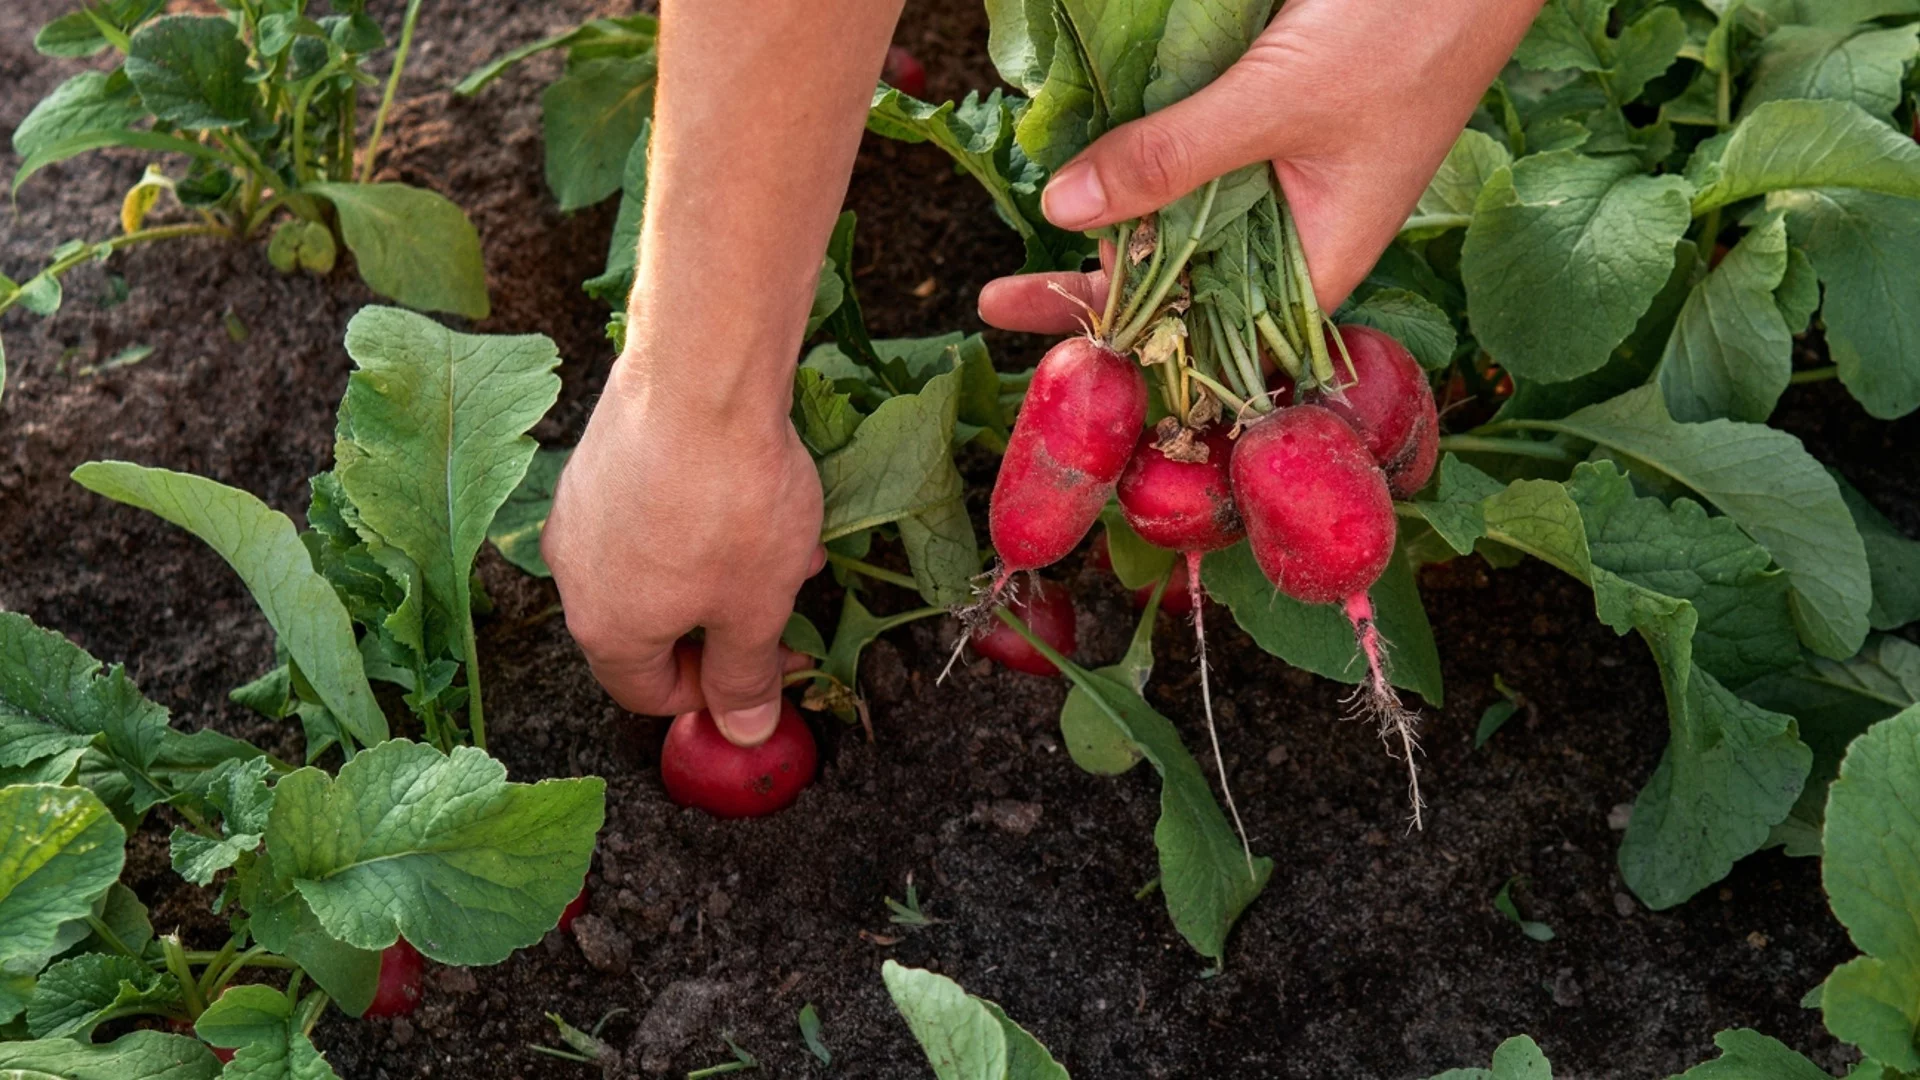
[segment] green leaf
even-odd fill
[[[95,55],[111,44],[93,18],[85,10],[70,12],[56,18],[41,26],[33,39],[34,50],[43,55],[70,58],[79,58]]]
[[[267,871],[239,876],[241,901],[249,916],[249,928],[256,940],[270,951],[295,961],[348,1014],[358,1016],[366,1011],[376,992],[381,961],[381,951],[356,948],[329,935],[298,891],[283,891],[267,896],[264,891],[275,883],[261,881]]]
[[[1437,471],[1438,479],[1432,490],[1433,498],[1413,503],[1436,532],[1457,554],[1466,555],[1473,553],[1475,542],[1485,535],[1484,499],[1505,489],[1503,484],[1449,452],[1443,456]]]
[[[1340,321],[1373,327],[1391,335],[1403,344],[1426,371],[1438,371],[1451,366],[1457,337],[1453,322],[1443,309],[1416,293],[1405,289],[1389,288],[1373,292],[1362,301],[1343,310],[1339,315]]]
[[[1767,208],[1785,210],[1793,242],[1805,251],[1825,288],[1824,322],[1828,346],[1841,380],[1872,416],[1884,419],[1900,417],[1920,406],[1920,201],[1867,192],[1832,189],[1777,192],[1767,199]]]
[[[154,1031],[135,1031],[107,1044],[94,1044],[67,1039],[51,1039],[26,1042],[0,1042],[0,1070],[24,1080],[217,1080],[223,1076],[221,1063],[203,1043],[196,1039]]]
[[[1853,102],[1881,120],[1890,121],[1901,100],[1906,69],[1920,52],[1920,25],[1886,29],[1870,26],[1822,27],[1787,26],[1766,37],[1741,106],[1743,116],[1766,102],[1785,99],[1821,99]]]
[[[473,335],[454,332],[421,315],[372,305],[355,314],[346,332],[346,349],[357,365],[341,404],[335,450],[337,475],[358,514],[358,525],[366,539],[395,548],[417,567],[423,587],[428,636],[457,656],[472,642],[470,575],[475,557],[496,515],[525,475],[538,446],[525,434],[556,400],[560,385],[555,344],[542,335]]]
[[[1549,0],[1539,12],[1514,54],[1513,62],[1537,70],[1574,69],[1593,72],[1605,70],[1609,61],[1602,53],[1608,16],[1613,6],[1612,0]]]
[[[1793,669],[1764,678],[1741,689],[1740,695],[1768,710],[1790,714],[1798,721],[1802,739],[1815,755],[1806,783],[1787,821],[1776,827],[1774,839],[1785,843],[1789,856],[1819,856],[1827,790],[1850,743],[1868,727],[1920,701],[1920,647],[1899,638],[1878,634],[1871,636],[1861,652],[1843,663],[1815,657]]]
[[[1229,607],[1237,623],[1265,650],[1294,666],[1337,681],[1356,684],[1366,677],[1366,665],[1355,642],[1353,628],[1337,605],[1305,605],[1278,592],[1262,574],[1246,543],[1207,555],[1202,577],[1209,594]],[[1388,674],[1393,685],[1416,692],[1437,706],[1444,698],[1432,632],[1414,586],[1412,570],[1403,553],[1397,551],[1386,572],[1371,590],[1379,631],[1388,644]]]
[[[1126,521],[1125,516],[1116,503],[1103,508],[1100,520],[1105,527],[1109,556],[1116,576],[1126,588],[1137,589],[1150,585],[1166,577],[1177,553],[1153,545],[1141,538]]]
[[[148,778],[170,733],[166,711],[143,697],[119,665],[102,672],[100,663],[59,634],[39,628],[23,615],[0,611],[0,767],[17,767],[56,758],[66,763],[61,772],[71,771],[75,753],[100,745],[117,769],[124,770],[139,813],[167,797]]]
[[[302,189],[327,199],[339,215],[342,234],[363,279],[377,293],[419,310],[448,312],[478,319],[489,313],[485,268],[477,232],[460,207],[437,193],[394,181],[374,184],[314,183]]]
[[[385,740],[389,727],[367,682],[348,614],[325,579],[316,571],[290,520],[248,493],[200,477],[121,462],[90,462],[74,470],[74,480],[90,490],[155,514],[193,533],[217,552],[241,576],[272,627],[322,700],[363,746]]]
[[[1051,65],[1056,33],[1052,0],[987,0],[986,8],[989,20],[988,53],[1002,78],[1029,96],[1036,95],[1044,84]]]
[[[1773,24],[1793,24],[1847,27],[1887,16],[1920,14],[1920,3],[1915,0],[1746,0],[1746,6],[1764,13]]]
[[[1016,129],[1016,142],[1027,157],[1048,172],[1059,168],[1106,130],[1110,123],[1104,103],[1097,93],[1082,44],[1063,2],[1056,1],[1047,5],[1053,26],[1051,53],[1044,82],[1032,91],[1032,101],[1020,117]]]
[[[1531,939],[1540,942],[1546,942],[1555,939],[1555,933],[1547,923],[1522,918],[1511,894],[1512,886],[1523,879],[1516,877],[1504,883],[1493,899],[1492,906]]]
[[[1693,661],[1694,636],[1699,617],[1692,603],[1659,593],[1596,563],[1592,552],[1609,550],[1613,525],[1626,534],[1645,528],[1631,507],[1618,505],[1626,497],[1625,478],[1610,466],[1581,465],[1569,487],[1542,480],[1520,480],[1484,503],[1489,538],[1543,559],[1592,585],[1599,617],[1619,633],[1637,629],[1652,650],[1666,693],[1671,737],[1661,763],[1640,794],[1620,854],[1621,873],[1636,895],[1656,910],[1676,905],[1725,874],[1736,860],[1763,845],[1771,826],[1786,816],[1809,768],[1810,753],[1797,739],[1792,717],[1771,713],[1739,700]]]
[[[657,18],[641,12],[626,16],[594,19],[566,31],[509,50],[462,78],[454,88],[454,94],[471,97],[511,67],[538,53],[556,48],[568,48],[570,61],[601,55],[636,55],[652,50],[657,34]]]
[[[816,1006],[809,1001],[798,1013],[798,1023],[804,1042],[812,1054],[824,1065],[830,1066],[832,1062],[832,1055],[821,1039],[821,1023]]]
[[[1535,1042],[1529,1036],[1519,1035],[1506,1040],[1497,1047],[1493,1056],[1491,1069],[1468,1068],[1450,1070],[1432,1078],[1432,1080],[1553,1080],[1550,1064]]]
[[[63,926],[91,915],[93,906],[117,880],[125,859],[126,833],[94,794],[84,789],[46,785],[20,785],[0,789],[0,973],[33,975],[51,956],[73,942],[62,940]],[[0,1019],[12,1015],[2,1003]]]
[[[1822,881],[1834,912],[1864,955],[1837,967],[1824,984],[1820,1003],[1828,1031],[1888,1065],[1907,1072],[1920,1071],[1920,927],[1914,916],[1910,898],[1920,894],[1920,809],[1911,798],[1920,788],[1920,707],[1912,707],[1875,725],[1852,744],[1828,795]]]
[[[1788,250],[1785,220],[1776,214],[1746,234],[1689,296],[1676,323],[1657,376],[1669,413],[1678,421],[1688,423],[1723,418],[1763,424],[1790,383],[1793,337],[1774,295],[1787,272]]]
[[[1788,189],[1819,188],[1853,189],[1920,199],[1920,145],[1851,101],[1776,100],[1760,105],[1738,123],[1728,135],[1703,145],[1688,162],[1687,177],[1694,184],[1693,212],[1697,214],[1761,194]]]
[[[1164,31],[1159,38],[1150,79],[1143,94],[1144,111],[1151,113],[1189,96],[1207,85],[1243,56],[1268,23],[1274,4],[1269,0],[1173,0],[1166,10]]]
[[[1817,274],[1809,258],[1800,247],[1789,247],[1787,269],[1780,286],[1775,290],[1775,298],[1791,334],[1797,335],[1806,331],[1821,303],[1821,291]]]
[[[1059,0],[1059,5],[1084,52],[1087,70],[1109,126],[1118,126],[1145,114],[1145,93],[1160,54],[1160,46],[1174,0]]]
[[[1463,131],[1421,196],[1413,212],[1401,229],[1401,236],[1410,240],[1428,239],[1452,228],[1464,228],[1472,222],[1475,205],[1481,192],[1493,177],[1512,163],[1512,156],[1505,146],[1488,134],[1470,128]]]
[[[309,766],[279,780],[266,838],[276,895],[297,888],[327,933],[360,949],[383,949],[402,935],[425,955],[446,964],[491,964],[540,939],[579,891],[603,817],[604,782],[596,778],[508,783],[505,766],[472,747],[457,747],[450,758],[423,744],[394,740],[364,752],[343,766],[335,779]]]
[[[602,58],[574,65],[542,93],[542,123],[547,146],[545,167],[547,181],[563,211],[575,210],[598,202],[621,189],[631,149],[652,112],[658,65],[653,54]]]
[[[128,78],[122,71],[109,72],[86,71],[71,77],[38,102],[13,132],[12,145],[21,158],[29,158],[58,142],[91,132],[126,129],[148,114]]]
[[[161,119],[183,129],[196,130],[232,127],[248,123],[256,97],[247,81],[248,50],[233,22],[220,16],[169,15],[148,24],[132,35],[125,67],[146,108]]]
[[[1644,387],[1556,421],[1524,421],[1524,425],[1566,433],[1602,446],[1623,458],[1632,470],[1694,490],[1764,546],[1790,577],[1794,618],[1802,640],[1819,654],[1838,659],[1852,655],[1866,637],[1871,588],[1864,547],[1832,479],[1792,435],[1759,425],[1720,420],[1697,424],[1678,424],[1667,414],[1656,387]]]
[[[881,970],[890,995],[926,1054],[938,1080],[1067,1080],[1067,1073],[1033,1037],[1011,1021],[997,1005],[967,994],[958,984],[944,976],[887,960]]]
[[[1714,1043],[1722,1052],[1720,1057],[1697,1065],[1671,1080],[1831,1080],[1829,1073],[1775,1039],[1750,1029],[1730,1029],[1714,1035]]]
[[[1015,147],[1014,136],[1022,102],[996,89],[983,99],[975,91],[958,103],[928,104],[882,84],[874,93],[868,119],[869,131],[908,143],[931,142],[951,156],[958,167],[975,179],[992,198],[997,215],[1024,239],[1027,255],[1020,272],[1079,269],[1095,244],[1081,233],[1067,232],[1050,224],[1040,209],[1040,192],[1044,178]]]
[[[1272,861],[1264,856],[1250,859],[1232,831],[1197,762],[1185,748],[1171,722],[1147,705],[1134,688],[1098,673],[1086,671],[1062,657],[1055,662],[1066,677],[1162,775],[1161,812],[1154,832],[1161,873],[1161,886],[1173,925],[1196,951],[1218,963],[1223,959],[1226,937],[1237,918],[1263,889],[1272,871]]]
[[[237,1051],[224,1076],[245,1080],[337,1080],[337,1075],[301,1028],[294,1002],[283,993],[268,986],[255,984],[230,987],[219,999],[211,1003],[195,1023],[194,1032],[209,1044]]]
[[[46,166],[92,150],[110,147],[125,147],[155,152],[187,154],[203,160],[238,167],[221,150],[180,136],[143,131],[121,130],[96,130],[63,137],[41,146],[23,160],[13,175],[11,190],[16,193],[33,174]]]
[[[796,369],[792,413],[793,424],[815,458],[833,453],[849,443],[864,418],[853,405],[848,395],[838,392],[833,381],[818,369],[804,365]]]
[[[1691,220],[1686,182],[1674,176],[1644,176],[1635,161],[1622,155],[1596,159],[1565,150],[1530,156],[1493,175],[1479,196],[1462,251],[1461,268],[1473,332],[1501,364],[1519,377],[1559,382],[1599,369],[1634,327],[1667,280],[1674,265],[1675,249]]]
[[[1578,465],[1566,488],[1581,510],[1592,562],[1630,583],[1692,605],[1699,619],[1691,644],[1693,661],[1735,687],[1799,663],[1801,653],[1789,606],[1786,576],[1770,567],[1771,557],[1728,517],[1709,517],[1698,503],[1682,496],[1667,504],[1656,498],[1636,496],[1625,476],[1609,463]]]
[[[634,281],[647,189],[649,156],[652,131],[650,117],[642,123],[625,161],[621,183],[622,194],[609,244],[605,268],[601,274],[582,283],[584,291],[619,311],[624,311]]]
[[[1853,486],[1834,472],[1835,481],[1865,544],[1873,587],[1873,604],[1869,611],[1869,623],[1877,630],[1893,630],[1920,619],[1920,543],[1905,536]]]
[[[28,1028],[34,1037],[42,1039],[77,1037],[86,1040],[97,1025],[118,1017],[171,1011],[178,1008],[181,997],[180,986],[171,975],[154,971],[137,959],[115,953],[86,953],[50,966],[40,977],[26,1012]]]
[[[544,578],[552,576],[540,551],[541,536],[550,511],[559,476],[572,452],[571,448],[559,449],[538,449],[521,481],[496,512],[487,536],[508,562],[531,575]]]
[[[1680,12],[1672,7],[1658,6],[1652,8],[1632,23],[1624,27],[1614,46],[1615,57],[1612,74],[1613,93],[1619,101],[1626,102],[1639,98],[1646,85],[1661,76],[1672,66],[1688,43],[1688,29]]]
[[[962,483],[949,450],[957,414],[960,376],[952,372],[931,378],[919,393],[899,395],[884,402],[861,424],[848,445],[818,460],[818,468],[824,493],[823,540],[830,540],[890,522],[900,522],[917,581],[929,603],[945,605],[966,599],[967,581],[978,569],[971,525],[964,512]]]
[[[170,837],[171,865],[176,872],[192,883],[206,887],[220,870],[228,868],[259,847],[264,835],[273,798],[265,780],[272,772],[272,766],[263,756],[242,761],[223,762],[206,777],[202,787],[206,802],[221,813],[221,836],[217,839],[176,826]]]
[[[1143,756],[1128,735],[1117,726],[1088,691],[1072,686],[1060,713],[1061,737],[1076,765],[1095,775],[1119,775],[1133,768]],[[1152,637],[1159,609],[1159,595],[1142,611],[1127,652],[1117,664],[1095,669],[1094,673],[1130,690],[1142,710],[1148,707],[1142,696],[1153,666]]]

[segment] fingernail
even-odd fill
[[[1042,199],[1044,215],[1055,225],[1065,228],[1077,228],[1099,217],[1106,210],[1106,197],[1097,172],[1089,161],[1070,166],[1056,175],[1044,190]]]
[[[728,741],[743,747],[757,746],[771,737],[780,718],[781,704],[777,698],[760,706],[715,715],[714,719],[722,734]]]

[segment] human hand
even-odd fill
[[[716,417],[685,395],[636,373],[641,360],[623,358],[559,483],[541,545],[562,597],[568,629],[586,654],[595,676],[624,708],[642,714],[673,715],[707,707],[728,740],[748,747],[767,740],[778,721],[781,674],[806,659],[786,654],[778,645],[799,586],[822,567],[822,490],[814,465],[786,415],[771,408],[732,410]],[[705,628],[704,646],[695,648],[680,639],[696,626]]]
[[[1290,0],[1247,53],[1220,77],[1187,99],[1107,133],[1056,173],[1043,195],[1043,209],[1056,226],[1083,231],[1148,214],[1233,169],[1269,159],[1298,224],[1320,306],[1330,313],[1358,285],[1396,235],[1484,92],[1528,28],[1541,0]],[[1053,274],[1001,278],[984,287],[978,300],[982,320],[1006,330],[1062,334],[1077,327],[1083,301],[1098,307],[1104,298],[1104,275]]]

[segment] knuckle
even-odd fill
[[[1191,186],[1192,154],[1185,138],[1174,129],[1165,125],[1148,122],[1135,125],[1125,152],[1136,186],[1145,194],[1168,199],[1182,195]]]

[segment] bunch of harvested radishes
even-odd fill
[[[1199,650],[1203,697],[1211,724],[1200,566],[1203,555],[1247,538],[1260,568],[1279,591],[1303,603],[1341,603],[1370,669],[1359,700],[1408,759],[1416,824],[1421,806],[1413,767],[1413,722],[1390,686],[1368,591],[1386,569],[1397,536],[1393,496],[1408,496],[1426,484],[1437,458],[1438,422],[1432,391],[1412,355],[1389,335],[1366,326],[1331,326],[1320,314],[1291,215],[1272,186],[1237,219],[1209,224],[1218,182],[1182,201],[1198,204],[1117,229],[1106,310],[1087,312],[1088,333],[1059,343],[1042,359],[1030,384],[994,488],[989,527],[1000,562],[982,601],[968,612],[977,649],[1022,670],[1050,671],[1046,658],[1011,655],[1016,641],[991,613],[1007,604],[1042,641],[1048,625],[1072,627],[1054,588],[1040,583],[1024,593],[1014,575],[1051,565],[1074,550],[1115,496],[1128,524],[1147,542],[1182,554]],[[1149,429],[1150,370],[1164,416]]]

